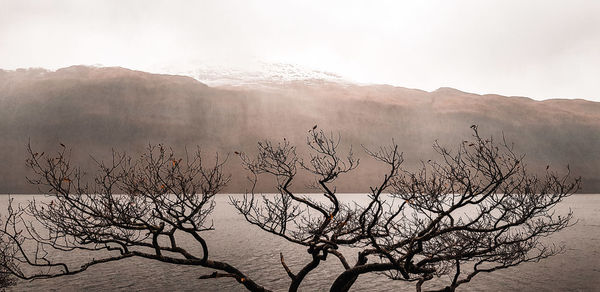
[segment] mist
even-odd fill
[[[600,46],[600,3],[593,1],[468,1],[380,1],[367,3],[358,1],[304,1],[300,3],[289,1],[203,1],[199,2],[181,1],[2,1],[0,16],[0,54],[9,57],[0,59],[0,68],[7,69],[38,67],[57,69],[79,64],[117,66],[163,74],[167,66],[183,67],[191,64],[216,64],[234,68],[244,67],[253,61],[293,64],[336,73],[354,82],[388,84],[431,91],[444,86],[480,94],[495,93],[510,96],[525,96],[539,100],[554,98],[580,98],[599,101],[600,87],[595,77],[600,75],[600,57],[596,49]]]
[[[106,68],[75,66],[53,72],[41,69],[32,70],[0,71],[0,104],[1,114],[0,133],[4,138],[1,143],[0,160],[11,166],[0,169],[0,191],[7,193],[27,193],[40,191],[28,185],[25,178],[28,173],[24,165],[26,145],[30,141],[35,151],[58,151],[60,142],[72,149],[73,161],[90,171],[95,167],[90,155],[100,160],[110,158],[111,149],[137,154],[150,144],[163,143],[183,155],[185,148],[192,149],[199,145],[208,158],[214,155],[230,156],[226,171],[232,174],[232,181],[227,191],[238,193],[247,190],[246,173],[234,152],[254,153],[257,142],[267,139],[280,142],[284,137],[297,147],[301,157],[307,157],[306,134],[315,125],[341,139],[342,148],[351,149],[361,159],[359,168],[354,174],[336,181],[339,191],[364,193],[384,170],[381,165],[366,156],[363,148],[372,149],[396,141],[404,155],[406,169],[415,169],[423,161],[439,158],[431,147],[435,141],[452,148],[471,137],[470,125],[478,125],[482,134],[514,143],[516,151],[526,154],[526,161],[532,172],[543,172],[548,164],[561,173],[569,165],[575,175],[584,176],[584,192],[600,192],[600,183],[594,174],[600,172],[600,130],[597,126],[600,119],[600,104],[582,100],[552,100],[541,102],[526,98],[472,94],[445,87],[431,92],[392,86],[358,85],[317,80],[210,87],[190,77],[152,74],[120,68]],[[312,179],[305,173],[294,187],[304,191]],[[266,183],[261,190],[272,191]]]

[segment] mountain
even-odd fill
[[[336,181],[339,191],[363,192],[377,183],[377,177],[385,171],[382,165],[364,156],[361,146],[373,147],[395,141],[404,153],[406,168],[417,167],[420,161],[437,158],[431,147],[435,140],[445,145],[457,145],[471,134],[470,125],[478,124],[482,135],[515,142],[515,151],[527,154],[526,161],[530,170],[544,170],[548,164],[558,171],[564,172],[569,164],[573,174],[583,176],[583,191],[599,193],[600,187],[600,103],[583,100],[554,100],[536,101],[529,98],[471,94],[450,88],[441,88],[432,92],[385,85],[361,85],[333,78],[283,78],[272,81],[262,77],[250,82],[223,82],[209,86],[191,77],[148,73],[120,68],[75,66],[52,71],[41,69],[23,69],[0,72],[0,159],[4,166],[0,170],[0,193],[24,193],[38,191],[26,183],[25,148],[29,140],[36,151],[56,151],[60,142],[71,148],[74,161],[86,168],[94,166],[89,154],[99,159],[108,159],[112,148],[133,153],[141,152],[149,143],[172,145],[177,152],[199,144],[209,158],[213,153],[254,152],[257,140],[286,138],[299,147],[299,153],[306,154],[304,144],[306,132],[314,125],[340,135],[344,146],[353,145],[354,152],[362,159],[358,171]],[[237,157],[230,156],[227,170],[233,177],[228,192],[243,192],[247,186],[244,172]],[[300,191],[308,180],[302,176],[295,185]],[[260,186],[265,191],[273,191],[265,185]]]

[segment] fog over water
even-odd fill
[[[460,291],[595,291],[600,285],[600,237],[600,194],[577,194],[568,198],[556,207],[558,214],[573,211],[577,224],[549,238],[552,242],[565,244],[566,249],[564,253],[536,263],[529,263],[505,270],[479,275],[472,282],[460,287]],[[80,274],[52,279],[18,283],[10,291],[190,291],[246,291],[243,287],[233,280],[225,278],[204,280],[197,280],[198,276],[213,272],[203,268],[177,266],[154,261],[135,258],[96,266]],[[268,288],[278,291],[287,291],[288,278],[279,262],[279,252],[283,253],[290,268],[296,270],[309,259],[305,249],[291,244],[248,224],[229,204],[228,195],[217,195],[215,209],[212,215],[216,230],[205,233],[211,257],[228,261]],[[337,260],[330,259],[308,276],[301,287],[301,291],[327,291],[334,277],[343,269]],[[414,291],[413,284],[390,280],[380,275],[370,274],[360,277],[353,287],[353,291]],[[64,254],[59,258],[78,265],[93,256],[82,254]],[[365,194],[343,194],[339,196],[343,201],[368,202]],[[16,204],[30,199],[43,200],[49,199],[41,195],[14,195]],[[6,210],[8,196],[0,196],[0,210]],[[353,251],[343,250],[349,257],[353,262]],[[190,245],[191,250],[198,249]]]

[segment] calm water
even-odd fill
[[[567,249],[565,253],[545,260],[539,263],[529,263],[510,269],[477,276],[471,283],[461,286],[461,291],[600,291],[600,195],[581,194],[570,197],[558,207],[558,212],[567,212],[570,207],[579,221],[575,226],[551,237],[554,242],[565,242]],[[194,267],[183,267],[142,259],[129,259],[123,261],[95,266],[80,274],[59,278],[18,283],[12,290],[17,291],[163,291],[246,291],[235,281],[227,278],[204,280],[195,279],[200,275],[213,272],[207,269]],[[287,262],[293,271],[298,271],[301,264],[310,260],[305,250],[264,232],[246,223],[228,203],[227,195],[216,198],[217,205],[213,214],[216,230],[205,233],[211,257],[228,261],[268,288],[279,291],[287,290],[288,278],[279,262],[279,253],[283,252]],[[330,259],[308,276],[301,287],[301,291],[327,291],[333,278],[343,270],[338,261]],[[361,277],[353,287],[354,291],[414,291],[413,284],[389,280],[381,275],[367,275]],[[344,200],[364,201],[365,195],[344,194]],[[6,209],[7,196],[0,196],[0,213]],[[16,201],[23,201],[33,198],[27,195],[16,196]],[[83,260],[85,255],[71,255],[69,260]],[[35,196],[37,200],[44,196]]]

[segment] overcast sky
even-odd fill
[[[98,64],[153,71],[166,64],[183,64],[207,62],[232,66],[252,60],[297,64],[305,67],[333,72],[358,82],[379,83],[430,90],[445,86],[472,92],[527,96],[537,99],[558,98],[582,98],[600,101],[600,1],[527,1],[523,0],[473,1],[239,1],[105,1],[46,1],[0,0],[0,68],[41,67],[53,69],[76,64]]]

